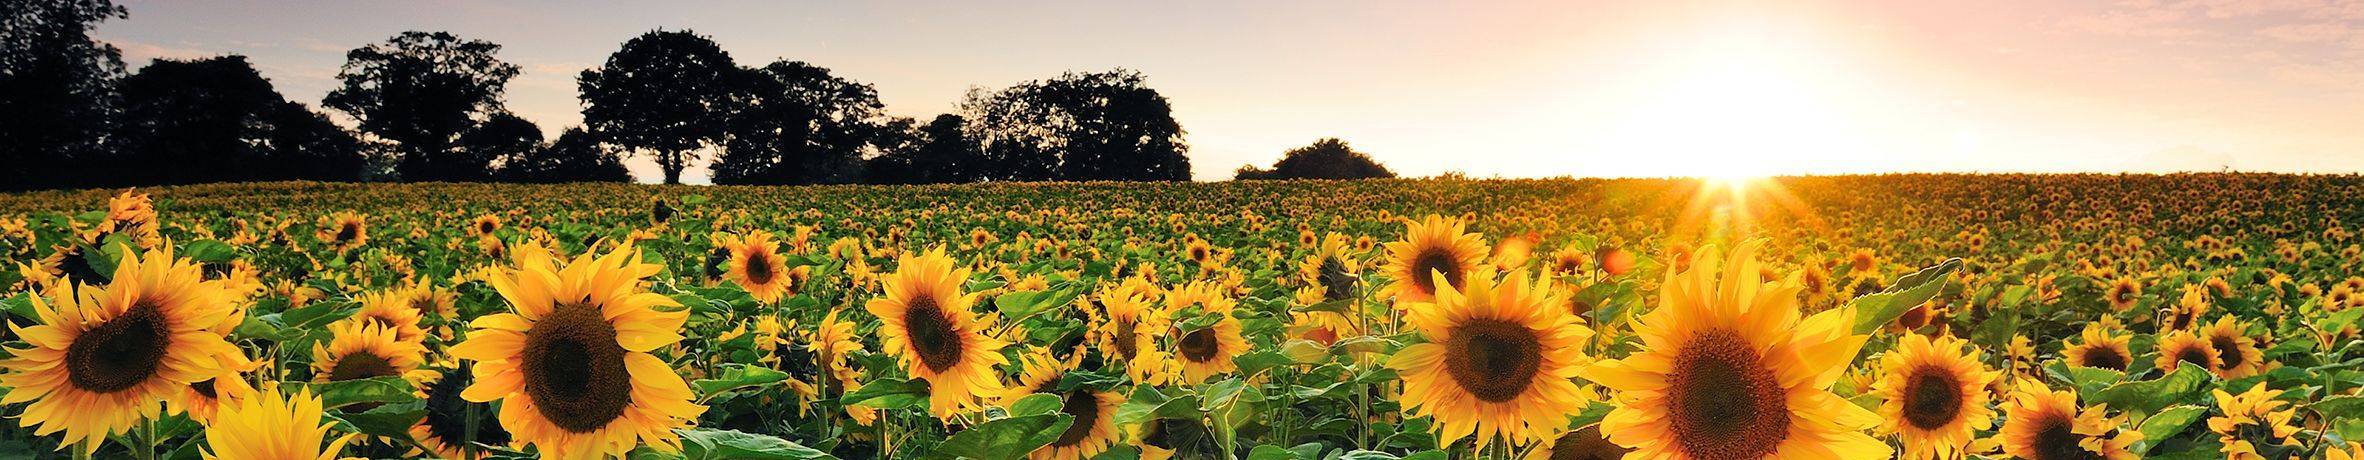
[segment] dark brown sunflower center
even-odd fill
[[[391,330],[396,328],[398,324],[393,318],[377,315],[372,315],[365,318],[372,324],[380,328]]]
[[[1481,319],[1470,321],[1452,330],[1452,336],[1444,342],[1444,368],[1459,386],[1480,400],[1498,403],[1515,399],[1533,382],[1540,369],[1541,347],[1537,334],[1525,326],[1501,320]]]
[[[624,361],[626,352],[617,341],[615,328],[605,321],[597,308],[583,305],[563,305],[544,315],[527,333],[520,366],[525,377],[524,388],[543,417],[555,425],[574,433],[591,432],[620,417],[631,402],[631,377]]]
[[[2178,361],[2198,365],[2204,368],[2211,365],[2204,347],[2207,345],[2197,344],[2183,347],[2175,352],[2175,356]]]
[[[1933,367],[1922,367],[1914,372],[1908,381],[1904,396],[1903,417],[1914,426],[1926,430],[1933,430],[1943,427],[1959,418],[1963,404],[1964,395],[1961,390],[1959,382],[1949,370]]]
[[[1554,442],[1549,460],[1621,460],[1631,450],[1605,440],[1596,425],[1563,435]]]
[[[1077,445],[1087,438],[1097,423],[1101,412],[1097,397],[1089,391],[1078,389],[1069,392],[1065,395],[1061,412],[1073,417],[1073,421],[1050,446],[1062,447]]]
[[[1758,352],[1736,331],[1716,329],[1703,332],[1684,345],[1675,360],[1669,378],[1669,391],[1673,398],[1668,407],[1673,436],[1680,449],[1694,459],[1754,459],[1770,456],[1789,433],[1790,415],[1785,391],[1771,370],[1760,364]]]
[[[218,395],[215,386],[215,380],[211,379],[196,382],[191,384],[191,389],[203,397],[210,399],[218,399]]]
[[[1218,335],[1211,327],[1196,330],[1184,335],[1179,343],[1180,354],[1185,358],[1193,362],[1209,362],[1216,358],[1219,351]]]
[[[1463,267],[1460,266],[1460,261],[1447,250],[1439,248],[1432,248],[1420,252],[1413,260],[1411,265],[1412,281],[1423,292],[1432,294],[1438,291],[1438,287],[1434,285],[1434,275],[1441,273],[1449,285],[1456,288],[1462,285]]]
[[[341,357],[331,369],[327,378],[331,381],[339,381],[391,376],[398,375],[397,370],[388,359],[368,352],[360,352]]]
[[[348,223],[340,225],[338,230],[334,238],[336,242],[343,243],[352,241],[359,235],[360,226]]]
[[[746,259],[746,275],[749,282],[760,285],[770,283],[776,274],[770,264],[770,255],[761,251],[751,251],[745,255]]]
[[[76,387],[93,393],[112,393],[132,388],[145,381],[159,370],[172,344],[170,327],[164,312],[150,301],[142,299],[122,314],[96,327],[84,331],[68,346],[66,362],[70,382]]]
[[[2129,358],[2115,348],[2106,346],[2090,345],[2083,348],[2082,357],[2085,367],[2090,367],[2122,371],[2126,370]]]
[[[946,312],[939,305],[932,295],[921,295],[911,300],[904,314],[904,322],[913,347],[924,365],[932,371],[941,372],[951,369],[962,360],[965,345]]]
[[[2215,335],[2210,338],[2210,344],[2219,353],[2221,361],[2220,366],[2226,369],[2235,368],[2245,364],[2245,358],[2239,350],[2236,338],[2228,335]]]
[[[1116,321],[1114,337],[1112,339],[1113,345],[1119,357],[1124,360],[1131,360],[1138,352],[1137,322],[1129,319],[1120,319]]]
[[[496,228],[497,224],[490,221],[479,221],[478,226],[478,233],[492,233]]]
[[[2038,430],[2032,441],[2031,451],[2035,458],[2029,460],[2102,460],[2103,457],[2088,450],[2080,445],[2081,437],[2072,431],[2072,421],[2062,414],[2041,414],[2036,422],[2042,424],[2042,429]]]

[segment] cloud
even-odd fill
[[[2286,42],[2303,43],[2325,42],[2338,40],[2349,36],[2352,32],[2345,24],[2335,23],[2307,23],[2305,24],[2284,24],[2267,27],[2256,31],[2257,35]]]
[[[217,56],[223,53],[187,46],[176,46],[134,41],[110,41],[109,43],[119,48],[126,64],[135,68],[143,66],[152,59],[197,59]]]

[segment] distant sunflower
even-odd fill
[[[2142,293],[2142,286],[2132,278],[2119,277],[2111,281],[2107,288],[2106,299],[2113,310],[2122,312],[2133,308],[2139,300]]]
[[[183,406],[189,385],[221,376],[227,369],[247,363],[242,351],[224,339],[215,327],[237,313],[222,280],[205,280],[200,265],[175,258],[168,246],[139,256],[127,255],[116,265],[111,283],[102,288],[69,283],[50,287],[48,296],[28,296],[39,325],[10,328],[28,347],[8,349],[9,357],[0,361],[0,387],[9,389],[0,404],[29,403],[17,417],[39,437],[64,431],[59,448],[79,444],[85,452],[93,452],[106,437],[123,433],[140,421],[155,418],[162,402]]]
[[[2295,436],[2301,428],[2291,423],[2296,411],[2288,402],[2275,399],[2284,392],[2267,389],[2265,382],[2260,382],[2248,390],[2236,396],[2218,388],[2212,391],[2222,415],[2210,418],[2207,423],[2210,430],[2218,434],[2224,446],[2222,450],[2228,460],[2257,460],[2297,458],[2304,449],[2297,445]]]
[[[1933,340],[1927,336],[1908,333],[1881,361],[1883,376],[1872,386],[1885,402],[1877,409],[1884,421],[1880,431],[1898,435],[1904,446],[1906,457],[1914,459],[1958,459],[1978,432],[1991,427],[1994,413],[1988,407],[1989,393],[1985,390],[1998,374],[1985,370],[1974,347],[1965,350],[1965,342],[1946,335]]]
[[[399,340],[397,331],[374,323],[346,321],[330,324],[332,339],[313,345],[312,360],[315,381],[328,382],[387,377],[400,377],[416,385],[434,372],[420,369],[425,351],[421,343]]]
[[[503,226],[503,222],[498,216],[491,214],[485,214],[479,216],[472,220],[466,228],[466,234],[470,236],[486,236],[491,235]]]
[[[2140,431],[2119,429],[2124,425],[2124,416],[2106,417],[2101,407],[2088,407],[2080,411],[2074,390],[2053,391],[2030,379],[2006,406],[2006,423],[1999,434],[2006,454],[2027,460],[2084,460],[2088,459],[2131,460],[2138,457],[2126,449],[2144,437]]]
[[[2202,329],[2200,333],[2217,352],[2219,359],[2213,370],[2223,378],[2232,379],[2256,375],[2264,366],[2262,354],[2258,348],[2256,340],[2246,335],[2246,325],[2235,320],[2233,316],[2228,315],[2220,318],[2210,326]]]
[[[485,279],[510,305],[515,313],[498,313],[477,318],[466,340],[450,349],[453,357],[475,361],[473,381],[461,396],[471,402],[502,401],[499,421],[521,444],[532,445],[541,456],[553,458],[597,458],[623,454],[644,443],[662,450],[678,449],[674,431],[704,412],[681,377],[651,352],[678,342],[688,312],[657,310],[679,305],[669,297],[645,291],[642,280],[663,270],[662,266],[641,262],[640,253],[626,244],[602,256],[584,254],[563,265],[546,251],[517,251],[516,268],[494,272]]]
[[[1029,361],[1016,386],[1008,390],[1003,400],[1005,405],[1032,394],[1040,393],[1058,396],[1062,402],[1060,412],[1073,417],[1073,421],[1054,441],[1031,452],[1029,458],[1043,460],[1075,460],[1088,459],[1108,450],[1116,439],[1115,415],[1117,407],[1123,403],[1123,397],[1114,392],[1098,391],[1080,387],[1063,392],[1059,390],[1060,381],[1077,363],[1082,353],[1071,354],[1068,361],[1060,361],[1044,353],[1037,353],[1037,359]]]
[[[1166,312],[1158,308],[1147,298],[1146,285],[1135,281],[1129,281],[1117,287],[1102,289],[1086,301],[1096,301],[1098,306],[1092,336],[1104,359],[1114,363],[1123,363],[1125,375],[1137,384],[1162,385],[1170,376],[1165,370],[1167,355],[1157,345],[1157,335],[1171,327]]]
[[[368,242],[369,234],[367,223],[367,216],[348,211],[340,211],[324,219],[315,236],[317,240],[340,252],[360,247]]]
[[[1179,310],[1186,307],[1197,306],[1203,314],[1215,316],[1219,318],[1212,326],[1181,332],[1174,342],[1179,374],[1183,384],[1197,384],[1212,376],[1237,370],[1234,358],[1249,352],[1249,346],[1242,334],[1242,323],[1232,314],[1237,302],[1216,291],[1215,286],[1201,282],[1193,282],[1167,293],[1167,308]]]
[[[1426,302],[1432,300],[1439,287],[1435,280],[1441,277],[1447,285],[1456,286],[1474,275],[1484,264],[1489,251],[1480,235],[1465,232],[1466,224],[1458,220],[1431,215],[1420,221],[1406,221],[1407,229],[1403,240],[1384,245],[1388,255],[1386,273],[1393,279],[1383,293],[1401,302]]]
[[[2127,370],[2134,359],[2129,348],[2131,337],[2113,333],[2110,329],[2099,324],[2088,324],[2080,337],[2081,342],[2065,344],[2062,353],[2070,365],[2114,370],[2123,372]]]
[[[978,403],[978,398],[999,393],[1001,386],[995,367],[1009,363],[999,351],[1005,343],[984,333],[985,324],[977,320],[971,309],[977,295],[962,291],[971,270],[955,267],[955,263],[938,248],[918,256],[901,256],[896,271],[884,277],[884,292],[866,303],[866,309],[884,323],[878,330],[885,353],[897,357],[911,376],[930,382],[930,412],[943,419]]]
[[[1888,446],[1862,432],[1879,424],[1880,417],[1829,392],[1867,338],[1853,333],[1854,311],[1843,307],[1800,319],[1796,282],[1760,283],[1755,254],[1762,242],[1751,241],[1732,250],[1719,280],[1714,258],[1704,256],[1689,272],[1669,273],[1661,288],[1660,306],[1643,317],[1634,329],[1648,347],[1626,358],[1597,362],[1582,373],[1586,379],[1617,390],[1621,404],[1602,421],[1602,430],[1611,439],[1647,458],[1733,459],[1754,458],[1872,458],[1890,456]]]
[[[1406,322],[1428,342],[1407,346],[1390,358],[1386,365],[1398,371],[1405,385],[1399,399],[1409,415],[1435,417],[1442,444],[1473,436],[1479,449],[1496,442],[1523,444],[1540,440],[1566,423],[1566,417],[1581,410],[1591,397],[1571,380],[1588,361],[1582,347],[1592,332],[1566,311],[1556,291],[1537,286],[1524,273],[1511,275],[1498,284],[1488,276],[1465,279],[1460,288],[1441,284],[1432,303],[1419,303],[1407,308]]]
[[[1547,443],[1540,443],[1525,456],[1524,460],[1619,460],[1625,458],[1633,450],[1608,441],[1604,438],[1597,424],[1564,433]]]
[[[2172,373],[2184,363],[2194,364],[2213,373],[2219,365],[2221,358],[2216,348],[2206,340],[2188,331],[2174,331],[2159,340],[2158,345],[2159,351],[2155,367],[2163,372]]]
[[[336,424],[323,422],[323,401],[305,389],[291,394],[283,394],[277,385],[266,385],[259,395],[241,402],[225,406],[219,415],[220,422],[207,425],[204,432],[208,448],[202,452],[205,459],[308,460],[325,460],[337,458],[343,449],[358,433],[349,433],[323,444]]]
[[[744,289],[756,300],[765,304],[777,303],[784,293],[793,289],[790,285],[791,279],[785,260],[778,252],[778,244],[772,240],[772,235],[768,232],[757,230],[735,240],[728,248],[732,255],[724,277]]]

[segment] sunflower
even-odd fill
[[[1880,431],[1899,434],[1907,457],[1916,459],[1957,458],[1970,443],[1977,432],[1991,427],[1993,414],[1987,405],[1989,397],[1986,389],[1998,373],[1985,370],[1974,347],[1965,350],[1965,343],[1957,338],[1942,336],[1933,340],[1926,336],[1912,334],[1903,336],[1897,347],[1882,358],[1883,377],[1873,384],[1874,392],[1885,400],[1878,410],[1884,421]]]
[[[340,252],[350,250],[367,244],[368,236],[367,216],[348,211],[341,211],[324,218],[314,238]]]
[[[856,334],[854,323],[841,320],[837,310],[831,310],[815,330],[811,332],[809,343],[813,344],[812,352],[824,371],[834,378],[848,391],[856,384],[861,374],[850,365],[852,354],[863,352],[863,345]]]
[[[1125,375],[1136,383],[1150,385],[1163,385],[1170,375],[1165,370],[1167,355],[1156,345],[1157,333],[1170,328],[1167,312],[1153,305],[1147,297],[1150,286],[1138,281],[1128,281],[1116,287],[1102,289],[1089,300],[1095,300],[1099,308],[1087,311],[1094,315],[1094,327],[1091,334],[1104,359],[1114,363],[1123,363]]]
[[[1720,280],[1714,259],[1704,256],[1690,271],[1669,274],[1661,288],[1661,305],[1641,318],[1635,329],[1647,348],[1624,359],[1600,361],[1584,370],[1584,378],[1616,390],[1622,403],[1605,418],[1601,427],[1610,439],[1648,458],[1733,459],[1746,458],[1873,458],[1891,455],[1885,444],[1861,432],[1880,424],[1880,416],[1842,399],[1829,391],[1868,337],[1853,334],[1854,310],[1843,307],[1800,319],[1795,280],[1761,284],[1754,254],[1762,243],[1753,240],[1732,250]]]
[[[1114,416],[1123,398],[1114,392],[1098,391],[1080,387],[1061,392],[1059,388],[1061,379],[1079,363],[1082,354],[1080,350],[1064,362],[1054,358],[1046,352],[1036,352],[1035,358],[1028,361],[1017,385],[1007,391],[1002,400],[1005,406],[1029,395],[1038,393],[1057,395],[1062,401],[1061,412],[1073,417],[1073,421],[1056,440],[1030,453],[1029,458],[1047,460],[1078,460],[1091,458],[1109,449],[1116,439]]]
[[[192,383],[186,387],[184,397],[178,400],[167,399],[167,409],[169,413],[186,414],[192,420],[205,424],[211,424],[221,408],[241,403],[255,393],[255,389],[247,382],[244,372],[253,370],[260,363],[250,363],[244,366],[227,366],[220,369],[220,373],[209,379]]]
[[[304,390],[284,395],[276,385],[267,385],[257,397],[223,407],[219,417],[222,422],[207,425],[203,431],[209,448],[203,452],[203,457],[209,460],[216,458],[274,460],[323,460],[335,458],[358,433],[349,433],[327,442],[325,448],[321,445],[336,424],[323,422],[323,404],[321,399]]]
[[[50,287],[48,302],[38,295],[27,296],[40,324],[29,327],[11,325],[11,331],[29,347],[8,349],[9,357],[0,361],[0,387],[9,389],[0,404],[29,403],[20,415],[22,426],[38,426],[33,434],[43,436],[65,431],[61,446],[79,444],[90,453],[108,436],[123,433],[140,421],[156,417],[160,401],[186,408],[187,387],[248,363],[241,350],[225,340],[216,327],[238,313],[222,280],[205,280],[199,265],[175,258],[169,246],[140,256],[126,255],[115,267],[111,283],[102,288],[68,283]]]
[[[1387,366],[1398,371],[1405,385],[1400,397],[1408,414],[1434,416],[1444,444],[1473,435],[1479,449],[1496,441],[1520,444],[1540,440],[1566,423],[1566,417],[1582,409],[1590,397],[1570,379],[1588,362],[1582,347],[1592,332],[1566,311],[1556,291],[1535,285],[1524,273],[1511,275],[1499,284],[1485,275],[1464,280],[1460,288],[1441,284],[1434,303],[1415,303],[1407,308],[1406,322],[1428,342],[1407,346],[1388,360]]]
[[[548,251],[518,250],[515,268],[492,272],[486,280],[515,310],[477,318],[467,339],[450,350],[455,358],[474,360],[473,380],[461,396],[471,402],[502,401],[499,421],[520,443],[533,445],[541,456],[564,459],[618,456],[644,443],[666,450],[678,449],[674,431],[706,410],[690,401],[695,397],[681,377],[651,351],[677,343],[688,312],[657,310],[679,305],[669,297],[645,291],[642,280],[663,270],[660,265],[641,263],[640,252],[622,244],[604,256],[582,255],[562,266]]]
[[[778,244],[772,240],[772,235],[768,232],[758,230],[731,241],[728,246],[731,256],[725,277],[745,290],[757,301],[767,304],[776,303],[784,293],[793,289],[791,276],[782,256],[778,252]]]
[[[2106,300],[2113,310],[2121,312],[2129,310],[2139,301],[2142,291],[2142,287],[2138,282],[2131,278],[2120,277],[2113,280],[2107,288]]]
[[[2173,373],[2183,363],[2190,363],[2198,365],[2203,369],[2213,372],[2218,368],[2221,358],[2216,348],[2206,340],[2188,331],[2172,331],[2159,341],[2156,368],[2165,373]]]
[[[423,451],[413,451],[411,455],[429,454],[437,458],[474,460],[490,454],[482,445],[498,446],[509,444],[510,434],[497,423],[470,423],[481,419],[481,415],[471,416],[470,409],[477,410],[477,414],[492,414],[488,405],[467,402],[460,396],[472,381],[470,373],[463,367],[451,372],[439,374],[425,385],[425,416],[407,431]],[[476,425],[473,437],[469,437],[468,431],[471,424]]]
[[[1347,253],[1347,240],[1343,234],[1331,233],[1322,242],[1315,251],[1299,264],[1299,276],[1308,287],[1317,288],[1321,302],[1356,298],[1356,288],[1361,268]]]
[[[1606,440],[1601,433],[1598,425],[1591,425],[1556,436],[1552,442],[1539,444],[1522,458],[1529,460],[1621,460],[1632,450]]]
[[[1218,287],[1202,282],[1192,282],[1167,293],[1167,308],[1175,310],[1196,306],[1203,314],[1217,317],[1216,322],[1209,326],[1180,332],[1175,341],[1175,353],[1182,384],[1197,384],[1212,376],[1236,370],[1235,358],[1249,351],[1249,345],[1242,334],[1243,326],[1232,314],[1237,302],[1216,291]]]
[[[979,397],[997,394],[1001,385],[994,367],[1009,364],[1000,352],[1005,343],[984,333],[985,323],[978,321],[971,310],[977,294],[963,292],[963,284],[971,274],[967,268],[955,268],[955,263],[938,247],[923,255],[899,257],[897,270],[883,278],[884,293],[868,301],[865,308],[884,323],[878,330],[885,351],[898,359],[909,374],[930,383],[930,411],[940,418],[947,418],[964,409],[976,406]]]
[[[489,236],[502,227],[503,223],[498,216],[490,214],[485,214],[479,216],[472,220],[465,230],[466,234],[470,236]]]
[[[2233,317],[2228,315],[2220,318],[2212,324],[2202,329],[2200,333],[2217,352],[2219,359],[2213,370],[2223,378],[2230,379],[2246,377],[2257,374],[2264,365],[2261,351],[2258,349],[2256,340],[2245,335],[2246,325],[2236,321]]]
[[[2062,353],[2070,365],[2114,370],[2123,372],[2127,370],[2133,359],[2129,348],[2130,336],[2113,333],[2111,329],[2101,324],[2088,324],[2080,336],[2081,342],[2075,343],[2065,343]]]
[[[1346,311],[1332,310],[1289,311],[1292,335],[1297,338],[1309,340],[1327,346],[1344,337],[1360,335],[1361,331],[1355,317]],[[1298,290],[1295,295],[1300,304],[1310,306],[1322,303],[1321,287],[1308,286]]]
[[[1401,302],[1426,302],[1432,300],[1439,287],[1435,280],[1442,277],[1446,285],[1457,287],[1466,279],[1473,278],[1490,252],[1479,234],[1465,232],[1466,223],[1429,214],[1423,221],[1406,221],[1407,229],[1403,240],[1384,245],[1388,255],[1386,272],[1393,280],[1383,293]],[[1432,278],[1431,274],[1442,274]]]
[[[393,332],[395,341],[414,343],[423,343],[426,334],[420,323],[422,318],[421,303],[432,305],[436,298],[430,287],[420,284],[405,288],[373,292],[362,295],[361,308],[353,316],[339,323],[365,323]]]
[[[2264,382],[2259,382],[2249,390],[2237,395],[2218,389],[2211,391],[2223,415],[2210,418],[2207,424],[2210,430],[2218,434],[2224,446],[2222,451],[2229,460],[2253,460],[2296,458],[2303,449],[2296,445],[2294,437],[2301,428],[2290,422],[2296,411],[2285,401],[2276,400],[2283,392],[2268,390]]]
[[[329,325],[333,338],[325,343],[316,343],[311,354],[315,381],[326,382],[397,376],[415,384],[424,380],[434,371],[420,369],[425,352],[424,346],[417,342],[399,340],[397,331],[371,322],[343,321]]]
[[[2179,301],[2176,305],[2161,309],[2162,323],[2158,325],[2163,330],[2187,330],[2192,328],[2208,310],[2212,303],[2201,286],[2197,285],[2186,285]]]
[[[2130,460],[2138,457],[2126,448],[2144,437],[2140,431],[2121,430],[2125,416],[2106,417],[2101,407],[2090,407],[2079,410],[2076,393],[2072,390],[2052,391],[2041,383],[2029,379],[2006,405],[2006,423],[1999,434],[2002,439],[2004,453],[2026,460],[2076,460],[2087,459]]]

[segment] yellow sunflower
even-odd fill
[[[2211,390],[2222,414],[2209,419],[2207,424],[2210,430],[2218,434],[2224,446],[2222,451],[2228,460],[2257,460],[2295,458],[2302,450],[2294,437],[2301,428],[2291,421],[2297,411],[2285,401],[2276,400],[2283,391],[2267,390],[2265,382],[2260,382],[2238,396],[2219,389]]]
[[[470,236],[490,236],[504,225],[498,216],[490,214],[485,214],[477,217],[466,227],[466,234]]]
[[[671,298],[645,291],[642,280],[663,270],[662,266],[641,262],[640,252],[625,244],[603,256],[583,255],[561,266],[547,251],[517,251],[516,268],[493,272],[486,280],[515,310],[476,318],[466,340],[450,349],[454,357],[475,361],[474,380],[461,396],[471,402],[502,401],[499,420],[520,444],[531,444],[543,457],[565,459],[619,456],[644,443],[665,451],[679,448],[675,432],[706,409],[692,403],[694,396],[682,378],[652,352],[678,342],[687,311],[658,309],[679,306]]]
[[[315,236],[317,240],[340,252],[354,249],[366,244],[369,236],[366,216],[348,211],[341,211],[324,218]]]
[[[1308,288],[1315,290],[1320,302],[1356,298],[1356,284],[1359,280],[1360,264],[1353,260],[1347,252],[1348,243],[1344,235],[1332,232],[1299,266],[1299,276]]]
[[[408,455],[430,455],[436,458],[474,460],[491,454],[484,446],[500,446],[510,443],[510,434],[497,423],[479,423],[482,416],[493,413],[488,405],[467,402],[461,395],[472,382],[472,376],[463,366],[447,373],[438,373],[425,384],[425,416],[406,431],[419,447]],[[476,427],[472,438],[468,432],[470,424]]]
[[[277,385],[267,385],[257,396],[238,403],[225,406],[219,415],[221,422],[207,425],[204,432],[209,448],[203,451],[203,457],[209,460],[219,458],[245,460],[323,460],[337,458],[342,449],[359,433],[349,433],[322,444],[336,424],[323,422],[323,402],[305,390],[283,395]]]
[[[1658,308],[1647,313],[1634,328],[1647,348],[1624,359],[1600,361],[1584,370],[1584,378],[1616,390],[1621,403],[1601,424],[1610,439],[1648,458],[1721,459],[1768,458],[1883,458],[1892,454],[1883,443],[1862,432],[1881,423],[1878,416],[1829,392],[1867,338],[1852,333],[1855,312],[1844,307],[1800,318],[1796,281],[1762,283],[1754,256],[1761,242],[1751,241],[1733,249],[1719,280],[1715,259],[1703,256],[1691,270],[1666,276]]]
[[[1487,275],[1465,279],[1459,288],[1440,284],[1433,303],[1414,303],[1406,308],[1406,322],[1428,342],[1407,346],[1390,358],[1386,365],[1398,371],[1405,385],[1399,399],[1409,415],[1434,417],[1443,445],[1471,435],[1480,449],[1496,441],[1522,445],[1537,440],[1566,425],[1566,417],[1581,410],[1590,397],[1570,379],[1589,362],[1582,349],[1592,332],[1564,309],[1556,291],[1538,287],[1524,273],[1511,275],[1499,284]]]
[[[2110,282],[2106,296],[2107,301],[2114,311],[2122,312],[2133,308],[2139,300],[2142,293],[2142,285],[2134,279],[2120,277]]]
[[[1465,232],[1466,224],[1459,220],[1430,215],[1421,221],[1406,221],[1407,229],[1403,240],[1384,245],[1388,255],[1386,273],[1393,279],[1383,293],[1399,302],[1426,302],[1432,300],[1439,287],[1432,274],[1440,274],[1446,285],[1458,287],[1465,279],[1477,277],[1478,268],[1485,266],[1485,259],[1490,252],[1479,234]]]
[[[1631,453],[1631,449],[1613,443],[1604,438],[1597,424],[1588,426],[1561,434],[1548,443],[1540,443],[1523,457],[1526,460],[1619,460]]]
[[[778,244],[772,240],[772,235],[768,232],[758,230],[731,241],[727,247],[732,256],[725,277],[745,290],[757,301],[767,304],[776,303],[783,295],[794,288],[790,285],[791,277],[784,258],[778,253]]]
[[[419,306],[422,298],[432,300],[435,295],[428,286],[422,284],[399,289],[379,291],[364,294],[361,299],[361,309],[348,319],[340,322],[356,322],[370,324],[393,332],[397,341],[415,343],[423,343],[426,333],[420,325],[422,312]]]
[[[424,346],[417,342],[399,340],[396,330],[368,322],[342,321],[329,325],[333,338],[323,343],[315,343],[312,353],[314,381],[327,382],[399,376],[415,385],[433,374],[433,370],[421,370],[425,352]]]
[[[1883,377],[1873,384],[1874,393],[1880,395],[1884,402],[1877,410],[1883,418],[1882,432],[1897,434],[1904,446],[1906,457],[1914,459],[1951,459],[1963,454],[1976,433],[1992,426],[1993,412],[1988,407],[1988,386],[1998,374],[1986,370],[1979,359],[1977,350],[1957,338],[1943,336],[1933,340],[1924,335],[1908,334],[1882,360]]]
[[[178,400],[167,399],[167,409],[169,413],[186,414],[192,420],[205,424],[211,424],[221,408],[240,403],[254,394],[256,390],[247,382],[244,372],[253,370],[260,363],[249,363],[244,366],[226,366],[220,369],[220,373],[209,379],[192,383],[185,390],[185,396]]]
[[[1123,397],[1114,392],[1096,391],[1079,387],[1061,393],[1058,387],[1065,374],[1077,365],[1083,353],[1079,351],[1063,362],[1045,352],[1037,352],[1027,363],[1017,385],[1008,389],[1001,401],[1005,406],[1032,394],[1039,393],[1056,395],[1062,399],[1061,412],[1073,417],[1073,421],[1056,440],[1030,453],[1029,458],[1043,460],[1077,460],[1088,459],[1108,450],[1117,439],[1114,418],[1117,407],[1123,403]]]
[[[1237,370],[1235,358],[1249,351],[1249,346],[1242,334],[1242,323],[1232,314],[1237,302],[1219,292],[1217,287],[1203,282],[1192,282],[1167,292],[1167,308],[1177,310],[1196,305],[1204,314],[1219,317],[1212,326],[1181,332],[1174,344],[1181,384],[1197,384],[1212,376]]]
[[[923,255],[899,257],[897,270],[883,278],[884,292],[866,303],[866,309],[884,323],[878,330],[885,352],[899,359],[910,376],[930,382],[930,413],[945,419],[960,411],[977,405],[980,397],[998,394],[1001,386],[996,366],[1009,364],[1000,352],[1005,343],[985,333],[986,324],[976,319],[971,309],[977,294],[964,292],[963,286],[971,270],[958,267],[939,247]]]
[[[855,331],[855,323],[839,319],[839,311],[831,310],[812,333],[809,341],[813,346],[812,350],[816,359],[828,374],[837,380],[842,388],[848,389],[859,380],[860,373],[850,365],[852,354],[863,352],[863,345]]]
[[[2257,347],[2257,341],[2246,335],[2246,325],[2235,320],[2233,316],[2228,315],[2220,318],[2214,323],[2203,329],[2200,333],[2217,352],[2219,359],[2213,370],[2225,379],[2241,378],[2257,374],[2264,367],[2262,353]]]
[[[0,386],[9,389],[0,404],[30,403],[19,416],[21,426],[34,427],[38,437],[64,431],[61,447],[79,444],[85,452],[93,452],[107,436],[123,433],[142,420],[153,419],[164,402],[185,407],[188,386],[220,376],[225,370],[244,366],[248,362],[240,349],[225,340],[216,327],[237,313],[222,280],[205,280],[199,265],[176,258],[168,247],[137,256],[126,255],[116,266],[111,283],[102,288],[69,283],[50,287],[47,302],[40,295],[28,296],[40,324],[30,327],[10,326],[27,348],[9,348],[10,357],[0,361]]]
[[[1136,383],[1150,385],[1163,385],[1171,375],[1166,371],[1167,357],[1165,352],[1157,346],[1157,335],[1171,327],[1167,312],[1154,305],[1148,297],[1150,288],[1146,283],[1134,280],[1112,288],[1103,288],[1086,301],[1096,301],[1099,308],[1087,311],[1094,317],[1094,328],[1091,333],[1104,359],[1114,363],[1122,363],[1126,376]]]
[[[2072,343],[2065,343],[2062,353],[2070,365],[2122,371],[2126,371],[2134,359],[2129,348],[2130,336],[2115,333],[2108,327],[2097,323],[2087,325],[2079,338],[2082,342]]]
[[[2158,354],[2155,367],[2165,373],[2173,373],[2184,363],[2191,363],[2211,372],[2215,372],[2221,360],[2216,348],[2206,340],[2191,332],[2178,330],[2170,332],[2158,342]]]
[[[2090,407],[2079,410],[2076,393],[2072,390],[2053,391],[2038,382],[2029,379],[2006,405],[2006,423],[1999,434],[2002,439],[2004,453],[2026,460],[2077,460],[2086,459],[2131,460],[2138,457],[2126,448],[2144,437],[2139,431],[2123,430],[2124,416],[2106,417],[2101,407]]]

